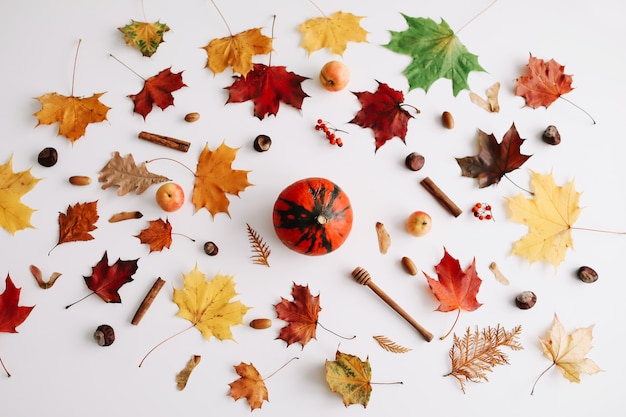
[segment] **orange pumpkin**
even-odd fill
[[[328,254],[341,246],[347,238],[352,228],[353,213],[349,198],[342,189],[330,180],[323,178],[307,178],[295,182],[283,190],[278,197],[273,208],[273,222],[276,233],[280,240],[289,248],[299,253],[312,256]]]

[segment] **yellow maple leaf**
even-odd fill
[[[227,194],[238,196],[240,192],[252,184],[248,182],[247,175],[249,171],[243,170],[232,170],[232,164],[239,148],[230,148],[223,142],[215,151],[211,151],[206,144],[200,155],[196,170],[196,177],[192,197],[192,201],[197,211],[204,207],[210,212],[213,217],[218,213],[223,212],[230,216],[228,209],[230,203],[226,195]]]
[[[14,173],[12,167],[12,157],[10,157],[7,163],[0,166],[0,225],[10,233],[14,235],[16,231],[33,227],[30,221],[32,213],[36,211],[21,202],[21,197],[32,189],[41,180],[30,175],[30,169],[20,172]]]
[[[580,215],[581,209],[578,205],[581,193],[575,190],[573,180],[562,186],[557,186],[551,173],[545,175],[531,171],[531,177],[530,184],[533,197],[528,199],[522,194],[507,199],[510,219],[528,226],[529,230],[527,235],[514,243],[512,252],[527,259],[531,262],[542,260],[548,261],[556,267],[565,259],[567,249],[573,247],[573,241],[571,231],[573,225]]]
[[[234,340],[230,327],[243,323],[243,318],[249,308],[239,301],[231,301],[232,298],[238,295],[236,291],[233,276],[228,276],[217,274],[209,282],[196,265],[192,271],[184,276],[184,287],[180,289],[174,289],[173,300],[179,307],[178,316],[188,320],[200,331],[205,339],[210,340],[212,336],[220,340]]]
[[[348,42],[367,42],[366,38],[368,33],[359,25],[364,16],[357,16],[351,13],[347,13],[339,11],[327,17],[312,18],[299,25],[298,30],[304,35],[301,46],[307,50],[309,54],[324,48],[328,48],[333,54],[342,55],[346,49]]]
[[[124,34],[124,40],[127,45],[137,48],[141,52],[143,56],[150,57],[156,52],[158,47],[163,41],[163,34],[171,29],[165,24],[160,23],[159,21],[151,23],[131,20],[131,23],[123,27],[117,29]]]
[[[42,108],[34,114],[38,119],[37,127],[42,124],[49,124],[59,123],[59,127],[58,134],[67,137],[73,143],[81,137],[85,135],[86,127],[91,123],[101,122],[106,120],[107,113],[110,108],[100,102],[99,99],[104,93],[98,93],[86,98],[72,96],[65,96],[54,93],[50,93],[36,98],[42,104]]]
[[[253,64],[252,59],[254,55],[261,55],[270,53],[272,50],[272,39],[262,34],[260,28],[254,28],[226,37],[213,39],[209,44],[204,47],[208,55],[206,66],[215,74],[223,72],[226,68],[231,67],[233,71],[240,74],[245,77],[253,68]]]
[[[565,378],[572,382],[579,383],[581,374],[595,374],[601,371],[597,364],[592,360],[585,357],[591,348],[593,326],[576,329],[569,335],[555,313],[553,324],[546,334],[545,338],[540,338],[541,346],[544,355],[553,362],[539,377],[537,380],[546,372],[554,366],[558,368]]]
[[[365,409],[369,401],[372,389],[371,382],[371,367],[368,359],[362,361],[356,356],[337,351],[335,361],[326,360],[325,364],[326,376],[326,380],[332,392],[337,392],[342,396],[343,402],[346,407],[352,404],[361,404]]]

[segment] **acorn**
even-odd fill
[[[94,333],[94,337],[99,346],[110,346],[115,340],[115,334],[113,328],[109,325],[104,324],[97,327],[96,331]]]

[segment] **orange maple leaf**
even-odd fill
[[[196,177],[192,197],[192,201],[197,211],[204,207],[210,212],[213,217],[218,213],[223,212],[230,216],[228,209],[230,203],[226,195],[227,194],[238,196],[240,191],[244,191],[246,187],[252,185],[247,178],[248,171],[244,170],[232,170],[232,164],[239,148],[230,148],[223,142],[215,151],[211,151],[206,144],[199,158],[196,170]]]
[[[206,67],[210,69],[215,74],[222,73],[228,66],[232,67],[233,71],[240,74],[245,77],[253,68],[253,64],[252,59],[254,55],[269,54],[272,50],[272,39],[262,34],[260,28],[254,28],[226,37],[213,39],[208,45],[204,47],[208,55]]]
[[[294,283],[292,290],[292,296],[294,301],[290,301],[282,297],[280,302],[274,306],[279,319],[289,322],[289,324],[281,329],[278,338],[284,340],[288,346],[296,342],[300,343],[303,348],[312,339],[316,339],[316,331],[318,320],[318,315],[321,310],[319,303],[319,295],[312,296],[308,286],[302,286]]]
[[[443,339],[449,335],[457,321],[461,310],[474,311],[482,305],[476,299],[482,280],[478,277],[474,259],[468,268],[464,272],[461,268],[458,260],[452,257],[444,247],[444,255],[439,263],[435,266],[435,270],[438,276],[438,281],[424,273],[431,291],[440,303],[436,311],[447,312],[457,310],[458,312],[457,317],[449,332],[440,338]]]
[[[148,228],[142,230],[136,237],[140,239],[141,243],[150,245],[150,253],[156,251],[161,251],[165,248],[169,249],[172,242],[172,227],[168,219],[164,220],[160,219],[149,221],[149,225]]]
[[[73,206],[68,206],[66,213],[60,213],[58,218],[59,226],[59,236],[58,241],[55,247],[63,243],[75,241],[87,241],[95,238],[89,233],[97,228],[95,225],[99,217],[97,210],[97,199],[96,201],[84,203],[78,203]]]
[[[86,127],[91,123],[101,122],[106,120],[107,113],[110,108],[99,101],[99,98],[105,93],[98,93],[86,98],[72,96],[65,96],[54,93],[50,93],[36,98],[42,104],[42,108],[34,114],[38,119],[37,127],[42,124],[49,124],[59,123],[59,127],[58,134],[66,137],[73,143],[81,137],[85,135]]]
[[[529,73],[518,78],[515,93],[516,95],[524,97],[527,105],[533,108],[543,106],[547,108],[557,99],[562,95],[574,90],[571,86],[572,80],[572,76],[564,73],[564,66],[558,63],[553,59],[547,62],[541,59],[535,58],[531,53],[527,66]]]
[[[234,366],[235,370],[240,377],[239,379],[229,384],[230,388],[229,395],[236,400],[243,398],[246,398],[252,410],[263,407],[262,406],[263,401],[268,401],[268,391],[262,378],[258,371],[253,364],[247,364],[242,362],[238,365]]]

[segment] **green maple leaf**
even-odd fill
[[[455,97],[463,89],[470,89],[467,80],[470,71],[486,71],[478,64],[478,56],[470,53],[443,19],[439,25],[430,18],[415,18],[402,14],[409,26],[407,30],[400,32],[390,31],[392,37],[389,43],[384,46],[395,52],[411,56],[413,60],[403,72],[409,82],[409,89],[422,88],[427,92],[431,85],[440,78],[446,78],[452,80],[453,93]]]

